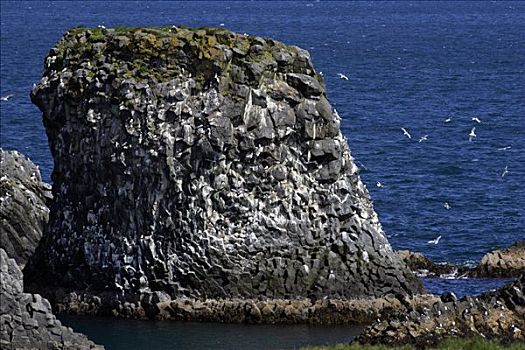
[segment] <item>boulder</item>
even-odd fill
[[[422,277],[432,276],[461,275],[470,273],[469,269],[465,267],[452,265],[448,263],[435,263],[421,253],[407,250],[400,250],[395,253],[404,261],[411,271]]]
[[[63,326],[52,313],[49,301],[36,294],[23,293],[23,278],[22,273],[16,261],[8,256],[4,249],[0,248],[0,349],[73,349],[83,350],[92,349],[104,349],[91,341],[84,335],[74,332],[71,328]]]
[[[515,277],[525,273],[525,239],[517,242],[508,248],[495,250],[484,255],[477,268],[473,271],[473,275],[480,277]]]
[[[226,29],[165,27],[161,28],[71,29],[49,53],[42,80],[34,87],[30,98],[41,109],[55,166],[52,174],[54,201],[46,234],[26,269],[26,279],[37,288],[48,286],[137,296],[159,291],[174,297],[221,298],[337,298],[378,297],[388,293],[411,294],[424,291],[420,281],[393,251],[385,236],[367,190],[359,176],[346,141],[339,128],[340,120],[329,104],[321,75],[316,73],[307,51],[269,39],[232,33]]]
[[[47,222],[49,212],[48,205],[51,199],[51,187],[42,181],[38,167],[23,155],[16,151],[6,151],[0,148],[0,166],[1,170],[0,185],[0,247],[23,268],[28,259],[32,255],[42,236],[44,226]]]

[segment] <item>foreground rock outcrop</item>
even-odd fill
[[[308,52],[270,39],[235,34],[223,29],[167,28],[74,29],[67,33],[47,57],[44,76],[31,93],[32,101],[41,109],[54,160],[53,183],[54,200],[48,230],[27,269],[27,279],[37,286],[50,285],[77,291],[110,291],[117,295],[143,295],[160,290],[172,297],[255,298],[333,297],[337,298],[378,297],[388,293],[409,294],[422,292],[423,286],[390,247],[339,127],[340,119],[328,102],[321,76],[314,71]]]
[[[49,302],[37,294],[23,293],[23,278],[22,273],[16,261],[8,256],[4,249],[0,249],[0,349],[14,349],[104,349],[98,346],[81,334],[73,332],[70,328],[63,326],[59,320],[52,314]]]
[[[382,319],[365,329],[363,333],[356,341],[361,343],[394,345],[413,344],[422,347],[431,346],[448,337],[467,337],[478,336],[506,341],[518,341],[525,342],[525,275],[521,275],[517,280],[495,291],[481,294],[476,297],[468,296],[458,299],[451,293],[447,293],[441,296],[441,300],[436,302],[430,308],[414,308],[408,312]]]
[[[48,205],[51,199],[51,187],[42,181],[38,167],[23,155],[16,151],[6,151],[0,148],[0,247],[23,268],[28,258],[32,255],[42,236],[44,226],[47,222],[49,212]]]

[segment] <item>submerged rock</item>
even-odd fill
[[[172,297],[255,298],[333,297],[338,298],[377,297],[388,293],[411,294],[423,291],[422,284],[407,268],[388,243],[339,127],[340,121],[327,100],[322,77],[315,72],[308,52],[270,39],[236,34],[223,29],[168,28],[75,29],[68,32],[47,57],[44,76],[31,93],[32,100],[42,111],[55,166],[53,173],[54,204],[50,216],[49,228],[27,270],[27,280],[36,285],[60,286],[70,290],[110,291],[116,295],[146,295],[157,290]]]
[[[467,296],[459,299],[452,293],[447,293],[441,296],[441,300],[435,302],[430,307],[416,309],[379,320],[364,330],[363,334],[355,340],[364,344],[378,344],[395,345],[414,344],[421,347],[431,346],[448,337],[466,337],[479,336],[490,339],[494,338],[506,341],[525,341],[525,275],[521,275],[517,280],[495,291],[481,294],[475,297]]]
[[[98,346],[83,335],[75,332],[70,328],[62,325],[51,312],[51,306],[48,301],[37,294],[23,293],[23,278],[22,273],[16,261],[8,256],[4,249],[0,248],[0,349],[104,349]]]
[[[32,255],[42,236],[44,226],[47,222],[49,211],[47,205],[51,199],[51,187],[42,181],[38,167],[17,151],[6,151],[0,148],[0,166],[1,170],[0,185],[0,247],[23,268],[28,258]]]

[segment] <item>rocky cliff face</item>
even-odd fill
[[[27,270],[29,280],[81,290],[107,290],[135,294],[153,290],[164,291],[173,296],[212,297],[356,297],[379,296],[389,292],[405,294],[422,291],[422,285],[391,250],[339,127],[340,119],[328,103],[322,77],[314,71],[308,52],[270,39],[235,34],[223,29],[168,28],[75,29],[68,32],[46,58],[44,77],[31,93],[32,101],[41,109],[55,164],[53,191],[55,200],[50,217],[49,230]]]
[[[50,303],[39,295],[23,293],[23,276],[18,264],[8,256],[4,249],[0,248],[0,349],[76,349],[80,350],[89,349],[104,349],[96,345],[81,334],[73,332],[71,328],[64,327],[58,319],[52,314]]]
[[[0,248],[4,249],[10,257],[15,259],[19,266],[23,267],[36,248],[42,236],[43,229],[48,219],[49,210],[47,206],[51,199],[51,186],[41,181],[40,173],[36,165],[23,155],[15,151],[5,151],[0,148],[0,166],[1,170],[0,185]]]

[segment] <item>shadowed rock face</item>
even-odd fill
[[[340,119],[327,100],[322,77],[314,71],[308,52],[269,39],[235,34],[223,29],[168,28],[71,30],[47,56],[44,77],[31,93],[32,101],[42,110],[55,166],[53,173],[55,202],[50,216],[49,230],[28,269],[28,280],[80,290],[111,290],[134,294],[155,290],[168,292],[171,296],[244,297],[356,297],[379,296],[389,292],[404,294],[423,291],[421,283],[392,250],[382,230],[367,191],[363,185],[339,127]]]
[[[0,313],[0,349],[7,349],[97,349],[104,349],[96,345],[85,336],[74,332],[70,328],[62,326],[61,322],[52,314],[50,303],[39,295],[23,293],[23,278],[21,270],[14,259],[10,259],[4,249],[0,249],[0,298],[1,302]]]
[[[36,165],[17,151],[5,151],[0,148],[0,177],[0,247],[23,268],[28,258],[32,255],[42,236],[43,229],[48,219],[49,210],[47,204],[51,198],[51,189],[49,185],[41,181],[40,173]]]

